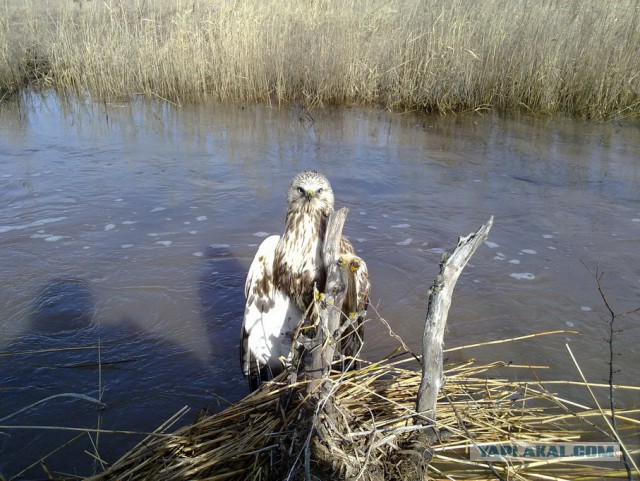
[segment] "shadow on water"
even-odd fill
[[[88,327],[93,320],[95,308],[92,293],[89,285],[84,280],[73,278],[62,278],[53,280],[47,284],[35,298],[31,324],[34,330],[45,332],[59,332],[84,328]]]
[[[35,292],[31,308],[31,330],[13,341],[0,352],[0,395],[3,401],[0,410],[1,426],[60,426],[64,428],[123,430],[144,433],[161,424],[186,404],[192,409],[174,428],[192,422],[196,412],[205,407],[210,413],[219,411],[248,393],[238,362],[238,343],[230,340],[239,338],[244,302],[243,287],[246,270],[227,246],[214,246],[206,251],[207,260],[198,283],[202,314],[212,348],[211,359],[204,360],[179,343],[174,343],[138,328],[134,319],[122,319],[115,326],[101,323],[94,290],[90,283],[78,278],[55,278]],[[50,471],[72,473],[83,476],[102,470],[102,466],[84,452],[97,453],[111,463],[141,440],[142,435],[100,434],[61,430],[17,429],[0,429],[0,475],[7,479],[31,479],[42,477],[40,458]],[[75,393],[101,400],[107,407],[101,411],[96,404],[76,397],[53,398],[16,415],[11,415],[41,400],[64,393]]]

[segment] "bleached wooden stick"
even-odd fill
[[[437,396],[444,383],[443,370],[443,339],[453,291],[460,274],[480,244],[486,239],[493,224],[493,215],[488,222],[475,233],[459,238],[457,246],[452,253],[443,255],[440,267],[440,272],[429,290],[427,312],[423,338],[423,348],[422,375],[417,400],[418,423],[425,425],[430,424],[435,428]]]

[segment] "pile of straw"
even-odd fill
[[[310,409],[306,400],[304,383],[287,384],[282,376],[220,413],[200,416],[195,423],[169,434],[170,427],[184,412],[180,412],[106,471],[93,479],[147,480],[254,480],[347,479],[352,480],[421,479],[425,469],[430,479],[582,479],[627,476],[621,463],[597,463],[590,465],[576,463],[545,461],[517,464],[471,462],[468,450],[476,443],[515,440],[535,442],[571,442],[593,431],[607,413],[564,400],[547,391],[538,383],[515,382],[491,377],[491,371],[505,366],[499,362],[479,366],[473,361],[447,367],[445,384],[438,403],[438,423],[440,439],[426,449],[415,440],[423,428],[415,423],[415,401],[421,373],[409,368],[414,359],[389,359],[376,363],[364,363],[361,370],[331,374],[331,392],[336,416],[325,416],[321,404]],[[639,410],[618,410],[618,421],[636,429],[640,423]],[[599,440],[612,442],[615,438],[602,439],[607,433],[598,432]]]

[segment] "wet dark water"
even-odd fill
[[[110,104],[66,103],[51,95],[0,104],[0,409],[0,419],[49,396],[73,392],[101,400],[107,408],[77,397],[57,397],[0,422],[0,474],[31,479],[43,476],[37,461],[45,455],[48,469],[85,476],[101,466],[85,450],[111,462],[142,438],[134,435],[101,434],[97,439],[75,431],[14,428],[8,426],[56,426],[149,432],[184,405],[193,408],[182,422],[190,422],[202,406],[218,409],[247,393],[239,366],[237,344],[242,315],[244,276],[261,238],[282,231],[287,184],[298,171],[315,167],[331,178],[337,205],[351,208],[345,231],[369,266],[376,309],[411,348],[419,351],[427,290],[435,275],[441,253],[454,247],[457,237],[475,230],[493,214],[496,220],[488,243],[478,251],[457,284],[445,342],[450,347],[558,329],[577,329],[581,335],[566,334],[451,353],[451,359],[501,360],[551,366],[535,373],[546,379],[579,379],[564,344],[568,343],[592,382],[602,382],[607,376],[604,309],[589,269],[601,268],[607,298],[619,313],[640,307],[640,129],[634,125],[596,124],[564,119],[477,117],[428,118],[349,109],[302,114],[296,110],[263,107],[173,106],[159,102]],[[640,324],[637,315],[618,320],[624,331],[616,340],[619,382],[638,385]],[[374,318],[366,327],[365,358],[376,359],[398,346],[383,324]],[[624,407],[639,403],[638,393],[620,392],[618,400]],[[532,371],[511,369],[506,374],[515,379],[533,379]],[[586,391],[566,388],[575,401],[588,402]]]

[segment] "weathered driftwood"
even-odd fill
[[[323,261],[326,268],[326,279],[323,298],[319,303],[317,328],[313,343],[314,347],[311,353],[311,366],[307,369],[306,378],[311,381],[308,385],[308,392],[313,394],[318,399],[329,393],[330,388],[327,384],[338,341],[337,334],[341,323],[342,307],[345,298],[347,281],[344,270],[339,267],[339,248],[342,231],[348,212],[348,208],[343,208],[329,215],[322,251]]]
[[[339,258],[339,249],[342,231],[348,212],[346,207],[329,215],[322,250],[322,254],[326,272],[326,279],[323,293],[319,294],[316,287],[315,304],[311,307],[317,316],[315,332],[312,339],[306,343],[307,354],[303,377],[307,382],[304,409],[306,421],[298,424],[307,433],[302,436],[294,436],[293,441],[304,453],[304,462],[305,480],[311,480],[311,459],[318,459],[321,455],[318,439],[331,438],[331,426],[335,424],[337,415],[332,394],[334,381],[330,379],[336,348],[339,342],[342,308],[345,299],[348,280]]]
[[[443,255],[440,266],[440,272],[429,289],[426,321],[423,336],[423,353],[421,381],[417,399],[417,422],[424,425],[429,424],[435,427],[437,398],[438,394],[444,383],[443,370],[443,339],[454,287],[460,274],[480,244],[486,239],[493,224],[493,215],[488,222],[475,233],[459,238],[457,246],[452,253]]]

